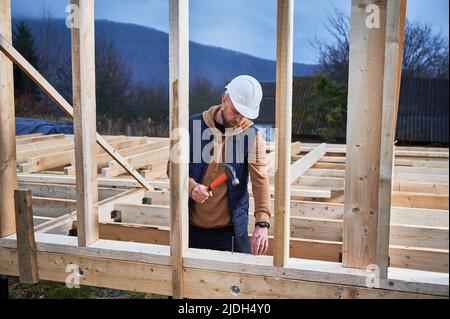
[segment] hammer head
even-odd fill
[[[240,183],[236,175],[236,172],[232,165],[226,164],[224,164],[225,170],[225,172],[229,180],[230,179],[231,181],[233,186],[237,186]]]

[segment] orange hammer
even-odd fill
[[[230,178],[233,186],[239,185],[239,181],[236,176],[236,172],[234,168],[230,165],[228,164],[224,164],[225,170],[226,171],[222,174],[214,181],[211,184],[208,188],[208,192],[213,190],[226,181]]]

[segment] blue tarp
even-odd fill
[[[15,117],[16,131],[16,135],[30,134],[37,133],[41,133],[45,135],[62,133],[65,134],[73,134],[73,124],[69,123],[65,123],[35,119],[27,118]]]

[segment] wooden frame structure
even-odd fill
[[[168,141],[143,142],[142,138],[102,137],[95,133],[95,74],[93,70],[93,0],[71,0],[79,5],[80,29],[72,31],[74,110],[41,75],[11,46],[10,0],[0,3],[0,181],[0,274],[19,276],[25,281],[48,280],[65,281],[67,264],[75,264],[82,268],[81,284],[149,292],[183,298],[431,298],[448,297],[448,184],[443,181],[442,171],[448,175],[448,164],[430,158],[448,159],[448,151],[394,148],[395,115],[398,101],[402,44],[406,0],[352,0],[352,37],[349,88],[349,142],[347,146],[291,144],[290,123],[292,84],[293,0],[278,0],[277,79],[277,99],[276,108],[278,132],[277,152],[269,156],[277,162],[274,187],[275,229],[271,241],[272,255],[260,257],[233,253],[187,249],[187,202],[188,159],[189,142],[186,135],[188,115],[188,0],[170,0],[170,143],[172,156],[170,182],[144,179],[131,164],[140,162],[138,153],[155,156],[155,166],[165,158],[159,153],[168,152]],[[14,137],[14,109],[11,61],[20,67],[60,106],[75,119],[75,137]],[[77,199],[52,199],[52,207],[70,207],[66,214],[40,217],[49,219],[33,229],[29,206],[17,203],[19,212],[15,212],[14,195],[17,180],[34,194],[35,211],[50,199],[39,197],[39,192],[72,195]],[[62,148],[58,155],[46,161],[30,158],[34,148],[19,146],[55,138]],[[404,168],[409,160],[413,165],[425,165],[425,172],[436,170],[436,175],[419,183],[430,191],[425,194],[404,192],[417,187],[414,174]],[[367,6],[373,4],[380,7],[380,28],[365,28]],[[65,172],[76,176],[40,172],[58,165],[64,166],[77,163]],[[71,228],[76,218],[77,238],[60,234]],[[342,194],[345,187],[345,193],[340,202],[326,203],[333,194]],[[43,157],[54,145],[36,148]],[[126,171],[136,179],[113,178]],[[96,170],[106,164],[104,177],[97,177]],[[405,220],[420,220],[428,225],[411,225]],[[65,139],[75,140],[75,153]],[[150,198],[152,205],[135,203]],[[322,200],[316,203],[304,199],[314,197]],[[311,188],[299,188],[297,184],[310,184]],[[427,247],[413,247],[426,240]],[[393,178],[394,163],[400,169]],[[95,140],[104,150],[95,150]],[[441,262],[430,264],[430,256]],[[20,173],[15,172],[17,157]],[[113,147],[124,150],[121,156]],[[111,156],[120,166],[109,162]],[[21,231],[15,231],[15,219]],[[40,180],[48,184],[35,185]]]

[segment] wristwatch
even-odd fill
[[[261,222],[257,222],[256,221],[255,226],[264,227],[262,228],[267,228],[269,229],[271,225],[270,224],[269,222],[265,222],[259,221]]]

